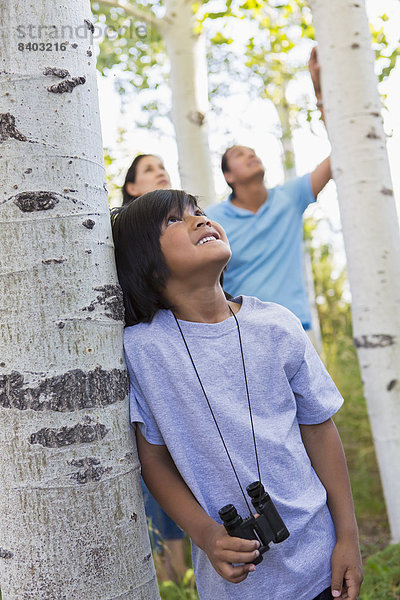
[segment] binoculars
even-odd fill
[[[219,515],[224,525],[227,532],[230,536],[245,539],[257,539],[260,543],[259,550],[260,554],[256,559],[250,562],[256,565],[260,563],[263,559],[262,555],[268,550],[270,542],[279,543],[288,538],[290,534],[269,495],[265,490],[261,482],[257,481],[247,486],[246,490],[255,509],[259,516],[250,516],[244,519],[238,514],[236,508],[230,503],[219,510]]]

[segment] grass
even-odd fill
[[[188,569],[186,573],[183,581],[181,584],[177,584],[171,581],[167,581],[159,583],[159,587],[160,595],[162,600],[198,600],[198,596],[194,578],[194,573],[192,569]]]
[[[354,347],[350,341],[342,340],[341,351],[335,354],[333,359],[327,359],[327,366],[329,371],[345,400],[344,405],[334,418],[342,439],[346,454],[360,534],[361,551],[364,558],[385,547],[390,542],[390,535],[384,499],[367,410],[362,388],[361,378]]]
[[[391,545],[367,559],[364,566],[364,581],[359,600],[400,600],[400,544]]]

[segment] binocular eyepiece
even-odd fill
[[[219,510],[219,515],[223,523],[228,534],[233,537],[238,537],[244,539],[257,539],[260,543],[259,551],[261,555],[251,562],[258,565],[263,559],[262,554],[269,550],[269,545],[271,542],[280,543],[289,537],[289,532],[285,525],[268,493],[265,490],[261,482],[257,481],[249,485],[246,490],[251,499],[252,504],[259,516],[250,516],[244,519],[238,514],[236,508],[230,503]]]

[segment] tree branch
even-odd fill
[[[126,2],[122,0],[95,0],[100,5],[101,5],[123,9],[126,14],[146,23],[157,29],[161,35],[165,31],[166,27],[165,19],[161,19],[152,14],[142,10],[137,5]]]

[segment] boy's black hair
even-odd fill
[[[167,309],[171,307],[163,296],[163,290],[169,274],[168,268],[161,250],[160,240],[161,230],[163,225],[172,211],[178,216],[182,216],[187,206],[198,209],[196,197],[179,190],[156,190],[139,197],[133,202],[112,211],[111,217],[118,277],[123,293],[125,309],[125,319],[127,327],[139,322],[150,322],[158,310],[162,308]]]
[[[129,194],[126,189],[126,184],[130,182],[135,184],[136,179],[137,169],[139,162],[145,157],[154,156],[150,154],[140,154],[135,157],[126,174],[125,180],[122,188],[123,202],[123,206],[128,204],[137,198],[137,197]]]

